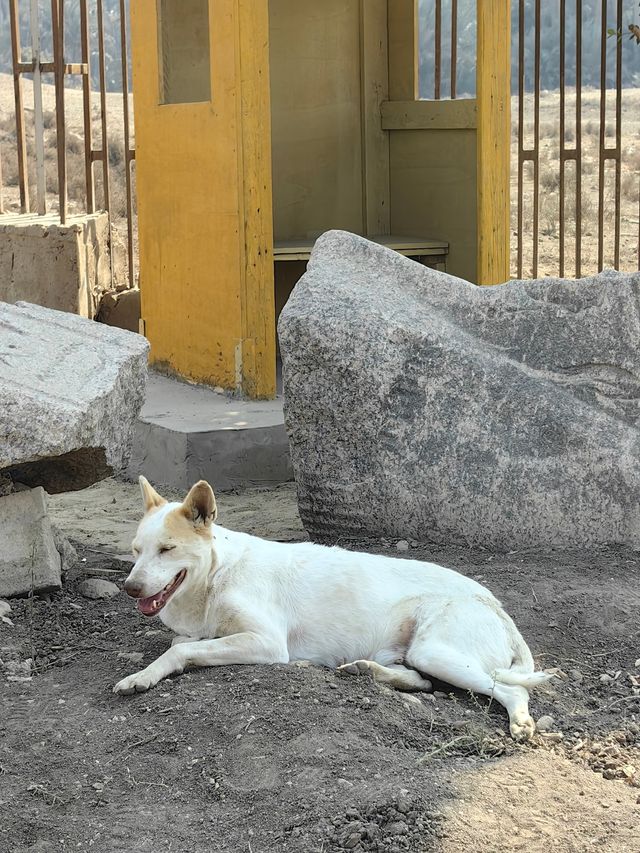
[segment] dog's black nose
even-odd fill
[[[134,598],[141,598],[142,588],[137,582],[133,581],[127,580],[124,585],[124,589],[126,593],[130,596]]]

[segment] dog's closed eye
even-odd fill
[[[161,554],[174,550],[176,546],[174,545],[164,545],[159,548],[159,553]]]

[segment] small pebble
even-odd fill
[[[574,682],[579,683],[583,682],[583,675],[580,670],[576,669],[569,670],[569,675]]]
[[[599,679],[600,683],[604,684],[608,684],[612,682],[613,678],[609,675],[605,673],[605,674],[600,675]]]
[[[396,543],[396,550],[403,552],[408,550],[409,548],[409,544],[407,540],[401,540]]]
[[[126,659],[136,664],[141,662],[144,656],[142,652],[121,652],[118,654],[118,658]]]
[[[640,669],[640,658],[639,658],[635,661],[634,666],[634,668],[639,669]]]
[[[397,822],[390,823],[387,827],[387,832],[392,835],[406,835],[409,829],[407,824],[403,821],[395,821]]]
[[[96,578],[90,578],[81,582],[79,586],[79,591],[84,597],[95,600],[100,599],[108,599],[117,595],[120,591],[119,587],[115,584],[107,580]]]
[[[539,718],[536,724],[537,730],[543,732],[547,732],[552,730],[555,725],[555,721],[553,717],[548,715],[546,715]]]
[[[8,602],[4,600],[0,600],[0,617],[4,617],[11,612],[11,607]]]

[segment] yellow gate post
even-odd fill
[[[477,223],[478,235],[477,284],[489,285],[508,281],[510,274],[510,70],[511,0],[477,0]]]
[[[222,386],[253,398],[275,397],[275,336],[271,176],[268,0],[138,0],[131,4],[131,24],[136,142],[136,177],[140,250],[140,276],[143,330],[151,344],[151,362],[191,380]]]

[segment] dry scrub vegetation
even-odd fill
[[[539,203],[539,254],[538,275],[559,275],[560,223],[560,171],[559,92],[543,92],[541,98],[540,112]],[[630,271],[638,270],[638,255],[640,199],[640,89],[623,89],[622,97],[620,269]],[[582,181],[580,201],[582,217],[582,275],[597,272],[598,250],[598,205],[600,129],[599,115],[600,103],[598,90],[582,93]],[[576,163],[567,162],[565,176],[565,275],[573,278],[575,267],[576,203]],[[532,274],[533,215],[533,163],[527,162],[524,169],[523,218],[523,278]],[[613,161],[608,161],[605,167],[604,220],[604,265],[614,267],[613,241],[614,237],[615,187]],[[512,230],[511,251],[513,276],[517,271],[517,164],[518,160],[517,131],[518,103],[514,97],[512,104],[513,131],[512,136],[511,215]],[[570,118],[575,115],[575,94],[568,93],[566,107],[567,125],[565,135],[565,147],[572,148],[576,142],[575,125]],[[605,147],[615,147],[614,103],[615,93],[609,91],[607,101],[607,120],[605,124]],[[525,148],[533,147],[532,96],[527,94],[525,105]]]

